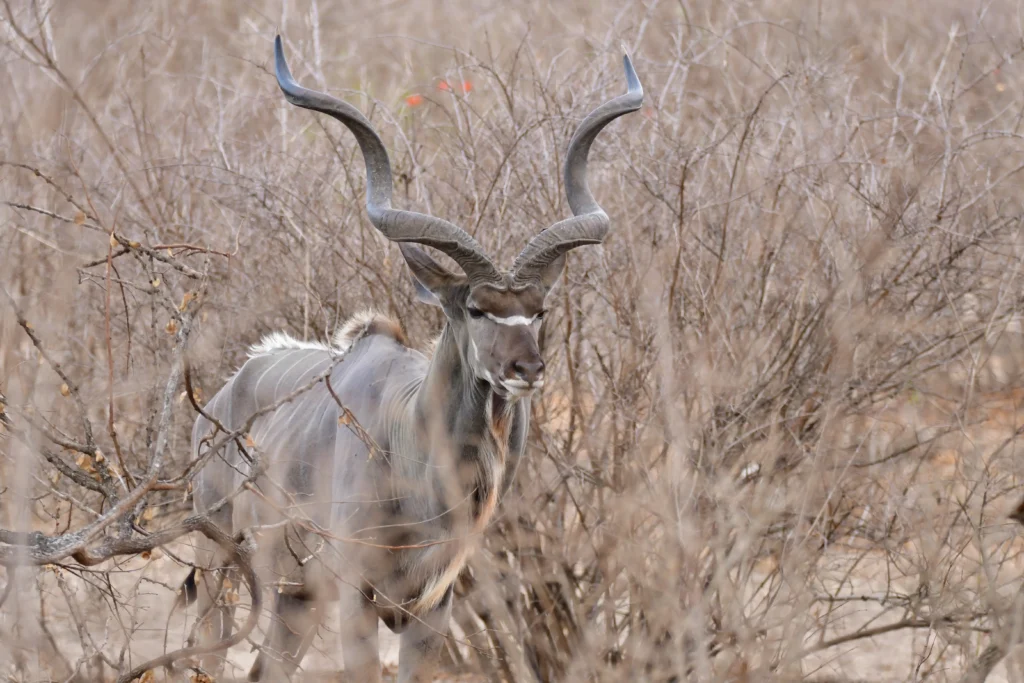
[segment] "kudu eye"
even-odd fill
[[[474,307],[468,307],[467,310],[469,316],[474,319],[478,319],[484,316],[483,312],[479,309]]]

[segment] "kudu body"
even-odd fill
[[[523,454],[530,412],[530,395],[543,384],[544,364],[536,341],[546,294],[559,276],[569,249],[602,242],[610,222],[586,186],[587,153],[596,135],[612,120],[641,106],[643,91],[627,56],[624,60],[629,92],[600,106],[581,123],[569,146],[564,177],[573,215],[535,236],[507,272],[496,268],[472,237],[456,226],[436,218],[390,208],[392,181],[386,149],[368,121],[347,103],[297,85],[288,70],[279,36],[275,43],[277,80],[289,103],[337,118],[357,137],[367,167],[367,207],[370,220],[388,239],[398,242],[422,300],[442,307],[447,321],[431,358],[409,347],[398,325],[380,315],[356,316],[327,344],[310,344],[274,334],[252,350],[249,360],[207,404],[193,431],[194,455],[202,458],[214,432],[240,430],[255,413],[248,437],[213,455],[198,477],[193,499],[197,511],[210,513],[225,531],[261,525],[262,576],[277,593],[272,623],[249,680],[283,681],[292,676],[314,636],[326,597],[341,599],[343,609],[341,638],[346,672],[357,681],[380,681],[377,618],[400,634],[400,681],[430,680],[447,630],[454,584],[476,535],[487,525]],[[225,600],[227,568],[213,549],[205,548],[197,564],[213,570],[194,573],[187,587],[200,602],[198,638],[208,643],[229,635],[232,627],[232,600]],[[465,274],[451,272],[413,243],[432,247],[452,257]],[[248,492],[218,507],[256,468],[263,468]],[[206,658],[203,667],[218,668],[217,657]]]

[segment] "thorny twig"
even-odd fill
[[[183,369],[183,357],[198,306],[194,303],[181,313],[181,324],[176,333],[177,341],[164,391],[158,429],[149,464],[143,480],[100,517],[78,530],[53,537],[46,536],[38,532],[23,533],[0,530],[0,564],[10,565],[26,561],[32,564],[50,564],[86,551],[88,545],[94,540],[111,524],[132,511],[156,483],[165,458],[171,423],[173,400],[180,382]],[[70,385],[70,378],[61,370],[57,373]],[[34,334],[29,324],[22,326],[30,336]],[[51,361],[55,370],[60,366]],[[91,428],[88,432],[91,443]],[[83,417],[87,421],[82,405]]]

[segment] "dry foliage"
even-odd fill
[[[648,94],[643,111],[613,124],[592,153],[592,187],[614,222],[606,246],[574,252],[543,332],[550,379],[535,403],[528,462],[458,590],[448,665],[509,681],[979,680],[1021,640],[1021,544],[1011,518],[1023,472],[1015,452],[1024,422],[1021,310],[1024,35],[1019,5],[1007,0],[986,3],[635,1],[621,3],[349,2],[3,1],[0,203],[0,674],[12,681],[184,680],[145,661],[183,646],[195,615],[168,614],[192,556],[188,533],[209,534],[248,567],[252,538],[228,538],[190,512],[189,430],[199,404],[214,393],[262,333],[281,329],[305,339],[324,338],[349,315],[371,303],[397,316],[423,345],[441,325],[437,311],[417,304],[398,252],[373,230],[363,212],[363,163],[351,137],[332,121],[287,106],[270,73],[273,33],[283,30],[297,78],[347,98],[372,118],[392,152],[398,203],[460,223],[506,264],[535,230],[568,215],[558,165],[578,117],[621,88],[620,43],[630,49]],[[325,627],[316,661],[337,670],[343,658]],[[256,619],[253,575],[239,597],[239,620]],[[230,654],[240,676],[252,656],[245,642]],[[1012,656],[997,669],[1022,676]]]

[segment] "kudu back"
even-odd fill
[[[256,527],[262,580],[275,594],[272,618],[249,680],[284,681],[292,677],[316,633],[325,600],[341,600],[343,654],[346,675],[355,681],[380,681],[377,619],[400,634],[400,681],[431,681],[448,626],[453,587],[475,539],[490,521],[524,451],[532,393],[544,384],[544,366],[537,340],[546,295],[559,276],[569,249],[603,242],[610,221],[587,187],[587,157],[594,138],[611,120],[640,108],[644,92],[627,55],[624,61],[628,92],[598,107],[578,126],[567,151],[564,178],[572,216],[536,234],[507,270],[498,269],[469,234],[443,219],[391,208],[392,180],[387,151],[369,121],[348,103],[298,85],[290,74],[279,35],[275,42],[277,82],[289,103],[336,118],[356,136],[367,168],[367,212],[375,228],[397,244],[412,273],[420,300],[442,308],[446,321],[431,358],[410,347],[397,323],[373,313],[357,315],[326,344],[301,342],[276,333],[251,350],[249,359],[205,407],[193,430],[193,457],[210,459],[195,481],[194,507],[229,532]],[[234,604],[230,566],[214,547],[202,546],[186,592],[199,603],[193,641],[209,647],[232,633]],[[206,452],[216,435],[243,429],[249,423],[248,436],[215,453]],[[450,255],[463,272],[454,274],[418,244]],[[223,652],[200,661],[206,672],[215,674],[222,668]]]

